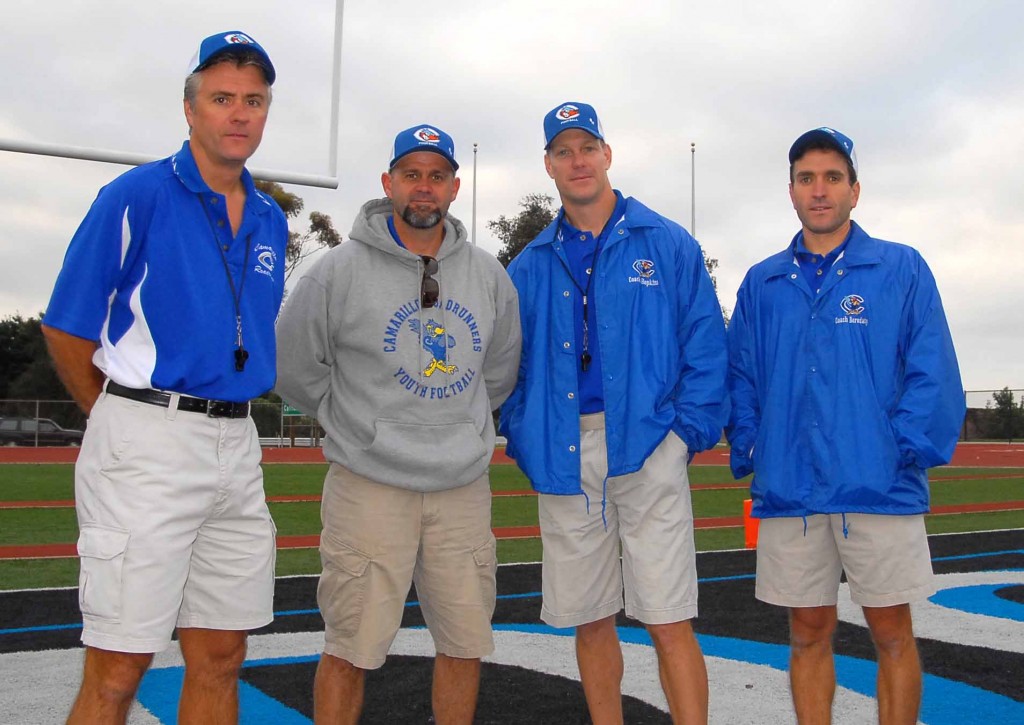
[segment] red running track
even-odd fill
[[[956,448],[950,465],[964,467],[1024,467],[1024,444],[986,443],[959,443]],[[0,452],[0,463],[72,463],[76,461],[79,449],[68,447],[1,447]],[[324,463],[322,448],[263,448],[263,462],[268,463]],[[729,449],[725,447],[716,448],[696,455],[693,465],[729,465]],[[504,453],[504,449],[495,449],[492,462],[496,464],[513,463]]]

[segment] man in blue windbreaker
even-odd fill
[[[127,171],[101,190],[70,244],[44,319],[43,331],[59,376],[89,420],[74,473],[85,672],[68,723],[124,723],[140,681],[156,654],[169,646],[176,629],[185,667],[178,716],[180,723],[238,722],[238,672],[246,653],[246,632],[272,622],[276,531],[265,500],[258,435],[248,401],[273,388],[276,372],[274,323],[283,295],[287,223],[277,203],[257,190],[245,164],[261,143],[276,73],[267,52],[247,34],[233,31],[212,35],[199,44],[185,81],[183,107],[190,138],[170,157]]]
[[[707,672],[690,621],[697,615],[697,589],[690,494],[686,468],[689,455],[717,444],[727,412],[725,389],[727,358],[722,313],[698,243],[681,227],[612,188],[607,176],[612,154],[592,106],[572,101],[558,106],[545,116],[545,167],[563,203],[554,221],[514,259],[508,270],[518,291],[523,333],[523,350],[517,386],[502,408],[502,430],[508,438],[508,450],[538,492],[543,551],[543,621],[556,627],[575,627],[577,659],[587,703],[593,723],[622,723],[621,686],[623,660],[614,622],[625,596],[625,614],[645,624],[655,645],[661,679],[674,721],[703,722],[708,718]]]
[[[790,677],[796,716],[801,723],[829,723],[835,684],[831,643],[837,620],[837,598],[841,572],[846,571],[852,601],[862,606],[877,650],[879,718],[882,723],[916,723],[921,693],[921,670],[913,635],[909,603],[935,592],[924,518],[930,504],[926,469],[949,462],[966,408],[956,358],[934,277],[918,252],[907,246],[873,238],[849,218],[861,192],[852,140],[831,128],[818,128],[801,135],[790,149],[790,197],[803,227],[786,249],[751,268],[742,284],[729,328],[731,415],[728,430],[734,476],[753,474],[753,515],[761,518],[757,557],[756,597],[790,609]]]

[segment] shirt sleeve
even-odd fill
[[[116,289],[127,257],[132,247],[133,234],[138,237],[138,214],[117,185],[108,185],[102,189],[70,242],[45,314],[45,320],[47,325],[84,339],[98,340],[108,315],[111,295]]]
[[[333,357],[330,342],[328,309],[330,301],[328,291],[319,279],[313,275],[317,266],[308,274],[302,277],[285,302],[277,324],[277,353],[278,375],[275,391],[286,401],[307,415],[317,418],[319,409],[329,390]]]
[[[484,373],[487,392],[492,410],[497,408],[506,400],[516,383],[519,368],[522,339],[518,298],[515,288],[504,269],[499,269],[495,273],[497,283],[494,330],[484,359]]]

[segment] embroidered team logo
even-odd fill
[[[240,33],[235,33],[224,36],[225,42],[232,44],[254,44],[253,40],[244,34]]]
[[[637,259],[632,266],[639,276],[644,279],[650,279],[654,274],[655,270],[653,261],[644,259]]]
[[[254,268],[254,272],[268,276],[272,276],[276,266],[277,260],[277,255],[274,249],[268,245],[257,243],[254,247],[254,251],[257,256],[257,262]]]
[[[441,141],[440,133],[435,129],[428,127],[424,127],[414,132],[414,137],[421,143],[437,144]]]
[[[429,353],[432,358],[430,363],[423,371],[424,376],[431,377],[436,371],[451,375],[458,371],[457,365],[448,363],[448,351],[456,345],[456,339],[433,319],[428,320],[422,327],[418,319],[412,319],[408,321],[410,327],[420,338],[423,349]]]
[[[564,122],[576,119],[579,115],[579,109],[574,105],[570,104],[566,104],[557,111],[556,115],[558,119]]]
[[[632,265],[632,269],[636,274],[636,276],[627,276],[627,282],[634,284],[639,284],[645,287],[654,287],[660,285],[660,281],[654,278],[656,271],[654,261],[646,259],[636,259]]]
[[[863,313],[865,301],[863,297],[854,293],[843,298],[840,304],[842,311],[849,315],[859,315]]]

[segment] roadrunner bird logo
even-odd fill
[[[450,375],[454,374],[458,369],[457,365],[447,363],[447,356],[448,350],[456,345],[456,341],[454,337],[446,332],[445,328],[432,319],[428,320],[422,327],[418,319],[410,319],[409,324],[411,329],[420,337],[423,348],[432,356],[432,361],[422,372],[428,378],[438,371]]]

